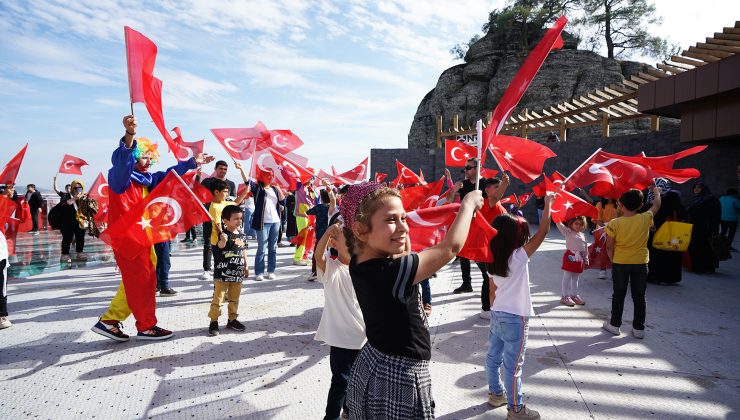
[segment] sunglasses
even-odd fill
[[[465,170],[469,170],[474,169],[477,167],[475,166],[465,166]]]

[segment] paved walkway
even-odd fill
[[[176,331],[174,339],[163,342],[114,342],[88,331],[111,299],[119,281],[111,263],[45,273],[9,281],[9,306],[14,327],[0,332],[0,419],[38,418],[248,418],[315,419],[322,417],[330,376],[327,346],[312,340],[322,312],[323,296],[320,284],[305,282],[306,268],[289,266],[291,248],[280,249],[277,281],[246,282],[239,313],[248,330],[243,333],[224,331],[217,337],[207,336],[207,314],[212,285],[197,278],[201,261],[199,246],[174,251],[171,284],[181,293],[175,297],[158,298],[159,324]],[[580,290],[588,305],[577,309],[558,305],[563,241],[555,230],[530,263],[534,304],[538,316],[532,319],[524,375],[526,401],[546,419],[623,419],[740,418],[740,310],[737,303],[740,289],[740,255],[723,264],[717,275],[701,276],[686,273],[679,286],[649,286],[646,338],[639,341],[626,334],[615,338],[599,329],[610,308],[611,282],[596,279],[596,272],[585,273]],[[460,283],[459,266],[450,264],[433,280],[434,310],[430,319],[433,344],[431,372],[438,419],[505,418],[506,408],[490,409],[486,403],[485,356],[488,324],[479,318],[479,294],[454,295],[450,292]],[[629,330],[632,308],[628,298],[623,329]],[[132,319],[125,323],[128,334],[135,332]],[[480,277],[474,289],[480,290]]]

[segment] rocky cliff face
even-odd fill
[[[408,148],[436,148],[437,116],[442,115],[445,129],[449,128],[454,114],[458,114],[460,126],[473,125],[474,121],[484,117],[500,100],[506,88],[526,57],[499,45],[487,34],[471,46],[464,59],[465,63],[449,68],[442,73],[436,86],[422,100],[415,115],[408,137]],[[576,50],[576,39],[564,33],[564,47],[551,53],[521,100],[517,111],[525,108],[536,111],[585,94],[590,91],[618,82],[641,70],[645,65],[641,63],[609,59],[590,51]],[[642,120],[612,126],[612,134],[616,135],[645,130],[650,125]],[[599,127],[569,130],[568,139],[576,139],[580,136],[592,136],[600,131]]]

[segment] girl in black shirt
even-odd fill
[[[418,283],[431,276],[449,262],[464,245],[473,213],[484,204],[479,191],[468,193],[460,206],[457,217],[440,243],[417,254],[411,254],[405,213],[398,191],[373,182],[351,186],[339,207],[345,224],[344,232],[351,255],[350,274],[365,322],[368,342],[361,351],[354,365],[347,394],[350,419],[430,419],[435,416],[428,365],[431,355],[431,346],[426,317],[421,302]]]

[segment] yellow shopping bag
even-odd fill
[[[665,221],[660,227],[654,235],[652,244],[654,248],[661,250],[682,252],[687,250],[689,245],[692,231],[692,224],[673,221]]]

